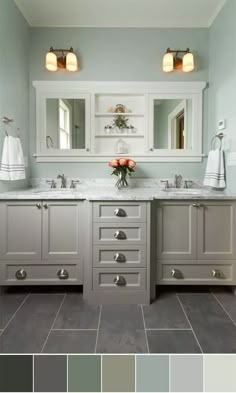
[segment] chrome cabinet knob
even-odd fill
[[[67,270],[63,269],[62,269],[58,271],[57,275],[59,279],[64,280],[68,279],[69,278],[69,274]]]
[[[16,271],[15,275],[17,279],[18,280],[22,280],[26,279],[27,275],[26,271],[24,269],[20,269]]]
[[[120,230],[116,231],[114,234],[114,237],[119,240],[123,240],[126,239],[126,234],[122,231],[118,231]]]
[[[120,217],[125,217],[126,215],[126,214],[125,210],[121,208],[118,208],[114,210],[114,215]]]
[[[46,203],[43,205],[44,209],[48,209],[48,204]]]
[[[192,206],[196,208],[200,208],[204,207],[204,206],[198,203],[194,203]]]
[[[39,203],[36,203],[36,207],[39,209],[43,208],[41,207],[43,206]]]
[[[116,253],[114,256],[114,261],[117,262],[121,263],[126,261],[126,258],[124,254],[120,253]]]
[[[120,286],[124,286],[126,285],[126,281],[124,277],[123,276],[119,276],[119,275],[115,277],[113,281],[115,285]]]
[[[213,278],[220,279],[224,277],[223,273],[219,270],[215,269],[217,270],[213,270],[212,273]]]
[[[183,278],[183,275],[181,271],[177,269],[172,269],[171,272],[171,276],[174,278],[179,279]]]

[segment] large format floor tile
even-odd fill
[[[28,295],[19,293],[20,294],[14,293],[5,293],[1,295],[0,296],[0,329],[4,329],[9,321],[26,298],[26,296]]]
[[[115,305],[113,306],[103,306],[101,316],[97,347],[97,353],[140,353],[147,352],[147,346],[142,314],[141,306],[137,305]]]
[[[180,294],[179,297],[199,342],[204,353],[236,353],[236,331],[235,326],[231,320],[217,301],[212,294]]]
[[[229,315],[230,317],[234,322],[236,325],[236,297],[232,292],[231,290],[227,291],[221,288],[217,288],[212,290],[213,293],[216,297],[225,310]]]
[[[92,331],[86,330],[75,330],[71,331],[67,330],[52,330],[44,347],[43,352],[46,353],[95,353],[95,347],[97,334],[96,330]]]
[[[156,301],[150,305],[144,305],[143,308],[146,329],[179,329],[190,328],[189,324],[186,318],[182,308],[175,293],[163,293],[158,296]]]
[[[99,320],[100,310],[100,306],[94,306],[90,305],[84,300],[82,294],[67,294],[66,298],[58,315],[54,325],[54,329],[97,329]]]
[[[201,350],[196,340],[192,331],[190,330],[148,330],[147,333],[149,348],[150,353],[201,353]]]
[[[64,295],[55,295],[30,295],[4,331],[0,337],[0,352],[5,353],[36,353],[41,352],[42,347],[47,337],[49,331],[54,321],[62,301]]]

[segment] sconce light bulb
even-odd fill
[[[184,55],[183,60],[183,72],[190,72],[194,70],[194,57],[192,53],[190,52],[188,52]]]
[[[174,67],[174,61],[173,54],[167,51],[168,52],[164,55],[163,60],[163,71],[168,73],[173,71]]]
[[[66,60],[66,69],[71,72],[74,72],[78,70],[78,63],[77,58],[71,47],[71,51],[67,53]]]
[[[53,51],[51,51],[46,54],[46,66],[47,70],[51,71],[52,72],[58,71],[57,70],[57,57]]]

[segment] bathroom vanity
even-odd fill
[[[199,190],[199,194],[166,192],[157,188],[140,188],[120,191],[88,188],[79,191],[79,187],[74,191],[30,190],[16,193],[11,192],[0,195],[0,269],[1,285],[84,285],[84,297],[92,302],[105,303],[148,303],[155,296],[155,285],[236,285],[236,195]]]

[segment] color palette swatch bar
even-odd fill
[[[236,392],[236,380],[235,376],[236,364],[236,355],[176,355],[112,355],[42,355],[0,355],[0,392],[190,392]]]

